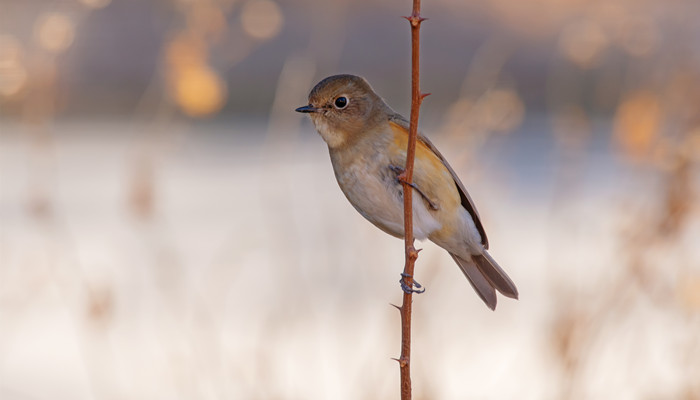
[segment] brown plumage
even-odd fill
[[[363,78],[351,75],[336,75],[324,79],[315,86],[309,96],[309,104],[296,110],[309,114],[317,130],[328,145],[331,161],[339,186],[354,208],[369,221],[388,234],[402,238],[404,233],[402,187],[396,178],[405,164],[408,135],[408,121],[395,112],[377,95]],[[518,299],[518,289],[488,252],[489,242],[475,206],[466,189],[446,160],[426,137],[418,135],[413,181],[416,193],[413,197],[414,234],[417,239],[429,239],[449,252],[480,297],[490,309],[495,309],[497,303],[496,290],[509,297]]]

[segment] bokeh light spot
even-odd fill
[[[45,14],[38,18],[34,28],[34,37],[41,47],[53,53],[61,53],[72,45],[75,35],[75,25],[66,15],[56,12]]]
[[[269,39],[277,35],[280,31],[284,22],[284,17],[280,8],[275,2],[268,0],[251,0],[245,4],[241,13],[241,21],[243,29],[248,35],[256,39]]]
[[[608,40],[607,36],[599,24],[592,20],[585,19],[571,24],[565,27],[562,32],[559,39],[559,50],[569,60],[583,68],[589,68],[597,65],[603,52],[608,44]]]
[[[687,276],[680,280],[677,292],[684,307],[689,311],[693,311],[697,312],[700,308],[700,276]]]
[[[661,116],[661,111],[658,98],[652,93],[647,91],[639,91],[630,94],[623,99],[616,112],[614,130],[616,140],[621,147],[623,153],[637,162],[649,154],[654,140],[658,133]]]
[[[522,101],[516,92],[510,89],[494,89],[485,94],[476,105],[477,109],[474,113],[479,116],[482,128],[496,132],[508,133],[519,127],[524,117],[525,111],[525,107]]]
[[[181,69],[175,74],[173,86],[174,92],[174,99],[182,111],[186,114],[193,117],[202,117],[213,114],[221,109],[225,103],[227,91],[225,82],[215,71],[205,65],[199,65]]]
[[[22,62],[22,56],[23,50],[20,42],[14,36],[8,35],[0,35],[0,96],[9,97],[14,95],[21,91],[27,80],[27,72]]]
[[[177,70],[203,64],[205,63],[208,56],[208,50],[205,42],[200,38],[187,33],[181,33],[169,42],[166,48],[165,56],[168,66],[173,69]]]
[[[227,22],[225,14],[220,7],[212,3],[203,3],[193,7],[191,12],[188,15],[188,24],[193,31],[205,33],[212,39],[219,39],[225,32],[227,28]]]
[[[8,64],[12,64],[17,62],[21,58],[22,52],[22,46],[18,39],[14,36],[10,35],[0,35],[0,67]]]
[[[0,66],[0,95],[7,97],[9,97],[19,93],[24,86],[27,80],[27,72],[25,68],[18,64],[5,66]]]
[[[657,47],[659,39],[659,34],[658,29],[654,21],[648,17],[629,17],[622,23],[620,33],[619,31],[621,45],[626,52],[634,56],[644,56],[653,52]]]

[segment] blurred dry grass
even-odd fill
[[[408,36],[408,28],[396,35],[392,18],[408,9],[405,3],[340,2],[318,19],[315,2],[273,0],[122,2],[83,0],[64,3],[0,1],[0,104],[0,399],[121,398],[369,399],[398,397],[398,370],[390,358],[398,355],[399,320],[389,303],[399,301],[398,274],[402,265],[402,244],[376,230],[355,214],[336,187],[323,143],[292,109],[303,103],[311,85],[326,74],[354,70],[367,76],[397,109],[406,104],[408,69],[400,72],[407,49],[389,39]],[[502,301],[496,314],[485,310],[449,258],[427,243],[418,263],[418,278],[429,290],[415,300],[414,379],[417,399],[493,398],[700,398],[700,269],[698,195],[700,148],[700,30],[691,20],[698,10],[697,2],[611,1],[462,2],[426,1],[424,89],[434,93],[425,104],[424,128],[464,179],[478,205],[491,239],[494,256],[506,267],[523,294],[520,302]],[[123,57],[91,87],[76,77],[81,61],[90,60],[86,37],[100,32],[90,21],[146,8],[158,33],[154,67],[124,75],[143,83],[127,107],[103,100],[102,90],[121,97],[132,84],[121,75],[136,57]],[[125,36],[140,28],[122,23]],[[257,58],[271,47],[275,57]]]

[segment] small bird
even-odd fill
[[[317,131],[327,144],[336,179],[343,193],[358,212],[377,227],[390,235],[400,238],[404,237],[403,204],[403,188],[399,176],[405,167],[408,138],[408,121],[389,107],[381,97],[376,94],[364,78],[352,75],[334,75],[320,81],[310,92],[307,105],[297,108],[297,112],[308,113]],[[449,252],[477,293],[490,309],[494,310],[497,303],[496,290],[508,297],[518,299],[518,291],[513,282],[487,251],[489,243],[475,206],[466,189],[444,157],[426,137],[419,135],[417,140],[412,187],[415,192],[413,199],[414,238],[421,240],[428,239]]]

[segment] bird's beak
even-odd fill
[[[296,112],[305,113],[313,113],[318,112],[321,110],[317,108],[316,108],[309,104],[310,105],[300,107],[295,109]]]

